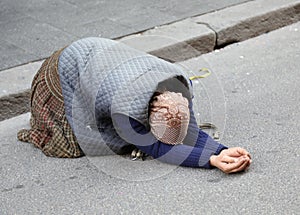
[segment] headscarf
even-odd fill
[[[182,144],[187,132],[190,116],[188,104],[188,100],[179,93],[171,92],[167,91],[155,97],[151,105],[150,110],[149,120],[151,131],[156,138],[160,141],[164,143],[173,145]]]

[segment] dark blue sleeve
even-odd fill
[[[126,141],[134,145],[145,153],[153,157],[154,158],[166,163],[183,166],[190,167],[196,167],[211,168],[209,161],[210,156],[213,154],[218,154],[226,147],[218,143],[214,140],[208,135],[200,129],[198,129],[198,136],[196,141],[193,146],[184,144],[178,145],[172,145],[166,144],[157,140],[146,128],[146,127],[139,122],[133,119],[123,115],[117,115],[113,117],[113,119],[115,128],[120,136]],[[209,144],[212,144],[214,149],[210,149]]]
[[[183,166],[190,167],[197,167],[212,168],[208,159],[203,166],[199,166],[199,161],[203,152],[203,146],[212,142],[217,142],[210,137],[210,136],[200,129],[199,130],[198,137],[194,147],[192,146],[182,144],[180,145],[172,145],[166,144],[160,141],[157,141],[150,145],[143,146],[135,145],[145,153],[152,156],[154,158],[167,163]],[[142,124],[135,120],[130,118],[130,122],[133,129],[141,133],[146,132],[146,128]],[[222,150],[228,148],[218,143],[219,146],[217,150],[214,154],[219,154]]]

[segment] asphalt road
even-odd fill
[[[299,70],[300,50],[300,22],[295,24],[246,41],[228,46],[222,49],[179,64],[194,70],[204,67],[211,69],[213,73],[208,78],[194,82],[195,92],[195,107],[201,121],[212,121],[222,130],[221,142],[228,146],[241,146],[247,148],[252,154],[253,164],[246,173],[227,175],[216,169],[212,170],[196,169],[171,166],[151,160],[133,162],[124,157],[112,156],[93,159],[85,157],[78,159],[57,159],[47,157],[29,144],[18,142],[15,134],[21,127],[28,127],[28,114],[12,119],[0,122],[0,179],[0,214],[148,214],[300,214],[299,184],[300,170],[299,126],[300,114],[299,106],[300,96],[299,86],[300,82]]]

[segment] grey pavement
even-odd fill
[[[153,1],[141,0],[106,1],[90,0],[85,1],[65,0],[55,0],[51,1],[43,0],[1,0],[0,5],[0,57],[0,70],[42,59],[47,57],[54,51],[71,43],[71,42],[80,38],[91,36],[98,36],[110,38],[116,38],[142,31],[151,28],[176,21],[186,18],[210,12],[248,1],[246,0],[190,0],[186,1],[174,0],[167,1],[157,0]]]
[[[300,46],[300,22],[294,24],[258,37],[230,45],[222,49],[179,63],[187,70],[197,71],[198,68],[207,67],[213,72],[208,78],[194,81],[195,103],[196,115],[200,121],[213,121],[221,130],[221,142],[228,146],[241,146],[246,148],[252,153],[253,163],[250,169],[244,173],[227,175],[216,169],[210,170],[177,167],[150,160],[134,162],[125,157],[113,156],[94,158],[83,157],[79,159],[59,159],[46,157],[40,151],[29,144],[16,141],[16,134],[19,129],[28,126],[29,113],[0,122],[0,179],[0,214],[202,214],[300,214],[299,183],[300,172],[299,125],[300,115],[299,106],[300,94],[299,90],[300,78],[299,74]]]

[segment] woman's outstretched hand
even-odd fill
[[[226,173],[232,173],[242,171],[248,168],[252,162],[250,154],[244,149],[239,147],[235,147],[231,148],[222,150],[220,154],[218,155],[213,155],[210,157],[210,161],[211,165],[216,167]]]

